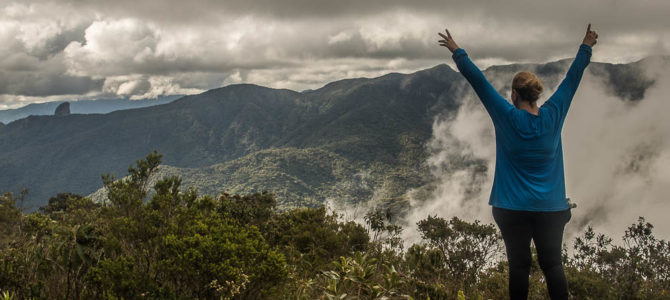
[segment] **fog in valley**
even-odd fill
[[[639,101],[622,100],[611,92],[613,88],[587,70],[574,98],[563,129],[563,143],[567,196],[578,205],[572,212],[572,218],[566,228],[565,240],[570,241],[589,225],[619,242],[625,230],[641,216],[654,225],[656,238],[670,239],[670,220],[666,215],[670,208],[668,197],[670,189],[670,119],[666,116],[670,106],[667,96],[670,88],[670,72],[667,68],[667,61],[660,57],[652,57],[642,62],[645,77],[655,81]],[[413,200],[411,210],[406,219],[405,240],[412,242],[420,239],[416,231],[416,222],[430,214],[448,218],[455,216],[469,220],[477,219],[486,223],[493,222],[488,200],[493,180],[495,164],[495,141],[492,122],[481,104],[468,86],[461,107],[455,118],[438,118],[433,125],[433,139],[428,146],[432,154],[428,162],[439,183],[429,201]],[[509,84],[511,78],[495,78],[492,84],[509,99]],[[556,86],[547,85],[539,105],[550,96]]]

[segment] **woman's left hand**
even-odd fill
[[[589,23],[588,25],[586,34],[583,40],[583,44],[585,44],[591,47],[593,47],[597,42],[598,35],[595,31],[591,30],[591,24]]]
[[[459,48],[459,47],[453,39],[448,30],[446,29],[445,28],[446,36],[442,33],[438,33],[443,39],[444,40],[439,40],[440,45],[445,47],[449,49],[452,53],[457,49]]]

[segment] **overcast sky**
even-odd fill
[[[17,107],[33,102],[122,96],[141,98],[183,93],[190,94],[234,83],[252,83],[272,87],[299,90],[318,88],[331,81],[354,77],[374,77],[390,72],[412,72],[450,61],[449,51],[437,45],[437,32],[448,27],[456,40],[481,67],[512,62],[544,62],[574,56],[589,21],[600,36],[592,60],[608,62],[631,62],[650,55],[668,55],[670,47],[670,32],[666,18],[670,10],[670,1],[664,0],[547,0],[471,1],[327,0],[277,0],[169,1],[147,0],[84,1],[80,0],[16,1],[0,1],[0,109]]]

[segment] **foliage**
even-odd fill
[[[129,176],[119,180],[110,175],[102,176],[108,192],[109,202],[101,205],[81,196],[65,193],[53,197],[39,212],[24,215],[16,207],[17,198],[8,193],[3,196],[0,215],[7,231],[2,233],[3,242],[0,257],[0,289],[9,291],[18,298],[32,297],[77,299],[86,298],[155,298],[176,297],[199,298],[259,298],[277,284],[284,281],[287,273],[284,255],[267,243],[257,226],[242,223],[225,213],[227,201],[217,201],[207,196],[199,197],[192,188],[182,193],[179,178],[173,177],[163,178],[155,183],[153,196],[147,200],[147,187],[150,177],[160,163],[161,155],[154,152],[128,169]],[[245,198],[253,202],[267,196],[253,195]]]
[[[17,206],[17,202],[22,202],[24,195],[28,192],[24,191],[17,196],[12,193],[7,193],[0,195],[0,245],[4,246],[7,243],[12,239],[15,233],[20,232],[20,226],[23,216],[20,209]]]
[[[169,176],[152,179],[161,161],[161,155],[154,152],[128,169],[128,176],[116,181],[112,175],[102,176],[108,195],[106,203],[98,203],[76,194],[62,193],[51,198],[46,206],[34,213],[23,213],[21,204],[25,191],[17,195],[7,193],[0,196],[0,297],[4,299],[46,298],[67,299],[135,299],[139,298],[220,299],[495,299],[504,297],[507,289],[507,264],[504,258],[500,235],[493,225],[431,215],[417,223],[422,242],[404,247],[400,237],[403,229],[393,208],[381,206],[366,212],[364,224],[344,220],[322,207],[305,207],[280,210],[275,196],[267,192],[242,195],[222,193],[217,197],[200,196],[193,187],[183,190],[181,177]],[[653,226],[641,218],[628,228],[619,244],[589,227],[575,242],[572,253],[565,252],[565,268],[572,299],[667,299],[670,294],[670,244],[653,236]],[[529,299],[547,299],[544,280],[534,250],[531,270]]]
[[[576,239],[574,247],[575,251],[574,257],[569,260],[567,273],[572,274],[570,283],[573,288],[575,296],[584,299],[667,299],[670,295],[670,245],[668,241],[656,239],[652,233],[653,226],[640,216],[637,223],[628,227],[622,239],[624,245],[613,245],[612,239],[602,234],[596,234],[590,226],[584,234]]]
[[[398,297],[402,296],[409,297],[406,295],[400,295],[400,288],[404,284],[404,280],[394,267],[378,261],[376,258],[371,258],[366,254],[357,251],[353,257],[340,257],[339,261],[333,262],[333,270],[323,271],[323,277],[325,288],[324,292],[327,299],[376,299],[384,297]]]
[[[424,271],[417,275],[421,278],[431,279],[439,281],[449,280],[457,282],[467,291],[471,291],[478,282],[485,267],[492,267],[497,261],[502,249],[499,236],[493,224],[486,225],[480,224],[478,220],[473,223],[466,222],[456,217],[449,220],[428,215],[428,218],[417,223],[419,231],[428,244],[423,246],[417,245],[407,253],[410,263],[419,266],[427,266],[418,270]]]
[[[404,246],[400,235],[402,232],[402,226],[393,223],[393,214],[390,208],[383,210],[379,208],[375,209],[371,210],[365,215],[364,219],[368,227],[368,231],[372,237],[372,243],[381,247],[381,249],[386,249],[392,251],[396,250],[400,252],[402,251]]]

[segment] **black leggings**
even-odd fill
[[[493,216],[502,234],[509,264],[509,286],[510,300],[527,299],[529,273],[532,260],[530,248],[531,239],[534,240],[540,266],[545,276],[549,294],[552,300],[561,299],[568,299],[567,283],[561,259],[562,242],[564,227],[571,218],[570,209],[556,212],[543,212],[517,211],[493,207]]]

